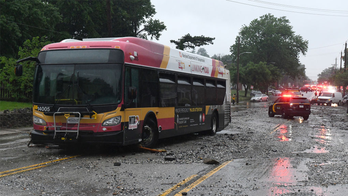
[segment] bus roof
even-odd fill
[[[199,55],[172,48],[158,43],[134,37],[123,37],[119,38],[90,38],[81,40],[71,39],[67,39],[60,42],[47,45],[42,48],[42,51],[47,50],[77,49],[95,48],[112,48],[124,50],[125,59],[125,63],[130,64],[152,67],[181,72],[218,78],[229,78],[229,71],[226,69],[221,61],[216,60]]]

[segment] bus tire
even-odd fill
[[[217,130],[217,124],[218,120],[217,122],[217,117],[216,113],[213,113],[211,121],[211,127],[209,131],[209,135],[214,136],[216,134]]]
[[[158,141],[158,132],[156,124],[152,119],[146,119],[144,122],[142,130],[142,139],[141,146],[148,148],[155,147]]]

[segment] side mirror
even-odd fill
[[[23,70],[23,66],[21,64],[17,64],[15,67],[15,71],[14,69],[15,73],[15,75],[18,76],[22,76]]]
[[[133,100],[136,99],[137,95],[137,91],[136,87],[129,87],[128,91],[128,95],[129,99]]]

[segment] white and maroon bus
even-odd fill
[[[231,105],[230,80],[229,72],[220,61],[175,49],[153,42],[133,37],[103,38],[77,40],[70,39],[46,45],[37,57],[29,57],[16,62],[31,60],[37,62],[33,88],[33,130],[31,134],[31,142],[35,144],[51,143],[61,145],[73,143],[88,143],[113,144],[121,146],[140,143],[143,147],[154,147],[159,139],[209,130],[213,135],[227,126],[230,121],[230,109]],[[16,67],[19,76],[22,67],[19,63]]]

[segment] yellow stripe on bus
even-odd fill
[[[219,69],[219,61],[218,60],[214,60],[215,62],[215,66],[216,64],[215,68],[215,72],[214,77],[217,78],[218,77]]]
[[[210,107],[211,106],[206,106],[205,115],[207,115],[209,111]]]
[[[160,67],[161,68],[166,69],[169,61],[170,47],[166,46],[164,46],[163,57]]]

